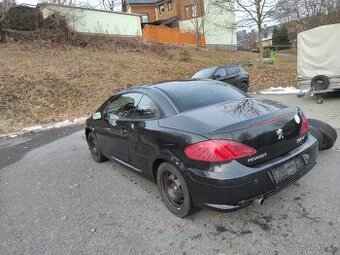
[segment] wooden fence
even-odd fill
[[[185,45],[197,45],[197,39],[196,33],[192,32],[187,32],[181,31],[177,28],[171,28],[164,25],[157,26],[151,25],[146,25],[143,30],[143,39],[145,42],[160,43],[170,44]],[[205,47],[205,40],[204,36],[200,35],[199,38],[199,43],[198,45],[201,47]]]

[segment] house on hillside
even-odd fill
[[[44,19],[45,19],[56,14],[60,15],[64,17],[69,27],[76,32],[90,35],[97,34],[124,37],[142,37],[141,23],[140,18],[137,14],[117,12],[107,11],[95,9],[62,5],[43,3],[38,5]]]
[[[277,26],[275,25],[271,26],[267,26],[265,25],[262,31],[263,35],[262,39],[262,43],[263,47],[268,47],[273,45],[273,34],[274,30]]]
[[[183,31],[198,31],[204,35],[206,44],[208,47],[228,49],[237,50],[237,42],[235,26],[235,14],[232,3],[226,3],[229,8],[219,8],[211,3],[214,0],[122,0],[122,12],[135,13],[140,15],[142,24],[165,25],[169,27],[178,28]]]

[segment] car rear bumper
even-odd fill
[[[312,136],[308,134],[308,138],[304,144],[286,154],[261,164],[251,167],[244,166],[236,161],[229,162],[215,168],[214,171],[204,171],[197,169],[188,169],[188,185],[194,204],[199,207],[203,207],[223,212],[236,210],[248,205],[258,198],[265,198],[283,189],[296,181],[311,170],[315,166],[318,152],[318,145],[316,139]],[[293,173],[283,180],[277,180],[273,175],[273,171],[284,170],[290,171],[294,170]],[[288,162],[295,162],[297,161],[302,162],[295,170]]]

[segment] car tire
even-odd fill
[[[90,133],[89,133],[87,137],[87,141],[92,157],[95,161],[99,163],[102,162],[106,161],[107,159],[102,153],[100,149],[100,147],[97,139],[94,133],[92,132]]]
[[[239,89],[246,93],[248,92],[248,84],[245,82],[241,82],[239,86],[238,87]]]
[[[184,218],[189,215],[192,211],[194,207],[191,198],[188,187],[182,175],[178,169],[172,165],[164,161],[159,167],[157,173],[157,183],[162,199],[166,206],[172,213],[181,218]]]
[[[322,134],[323,138],[323,142],[320,148],[320,150],[327,150],[333,147],[337,138],[337,133],[335,129],[333,127],[326,123],[322,121],[314,119],[308,119],[310,129],[316,129]]]

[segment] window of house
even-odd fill
[[[161,4],[159,7],[159,11],[161,14],[165,12],[165,8],[164,4]]]
[[[185,18],[191,18],[190,13],[190,6],[185,6]]]
[[[195,4],[191,6],[191,11],[192,17],[197,17],[198,16],[197,9],[197,4]]]
[[[170,0],[168,3],[167,1],[168,11],[171,11],[172,7],[172,3]]]
[[[148,16],[148,14],[142,14],[141,17],[141,22],[143,23],[147,23],[149,21]]]

